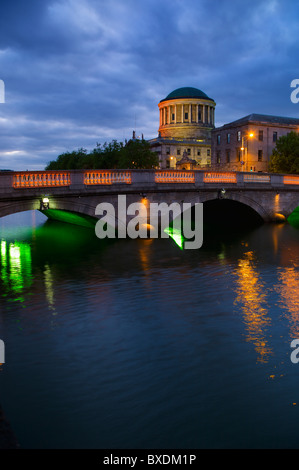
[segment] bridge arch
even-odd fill
[[[267,221],[271,220],[271,214],[260,204],[252,197],[250,197],[242,192],[225,190],[227,191],[223,194],[219,191],[211,193],[203,193],[202,197],[200,202],[206,202],[219,199],[235,201],[245,205],[252,209],[261,217],[263,221]]]

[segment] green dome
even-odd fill
[[[214,101],[213,99],[208,97],[204,92],[196,88],[190,87],[183,87],[177,89],[173,91],[164,99],[159,102],[175,99],[194,98],[210,100],[210,101]]]

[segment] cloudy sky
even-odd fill
[[[299,104],[293,104],[290,99],[292,79],[299,78],[299,4],[296,0],[65,0],[0,0],[0,78],[5,84],[5,103],[0,103],[0,168],[21,169],[43,169],[47,162],[54,159],[61,153],[83,147],[90,151],[100,142],[130,138],[134,128],[147,139],[156,137],[159,123],[158,102],[174,89],[185,86],[197,87],[216,101],[216,127],[251,113],[259,113],[295,117],[299,117]]]

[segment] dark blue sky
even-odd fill
[[[91,151],[98,142],[129,139],[136,125],[137,136],[143,134],[145,138],[157,137],[159,123],[158,102],[177,87],[190,86],[199,88],[216,101],[216,127],[251,113],[259,113],[295,117],[299,117],[299,104],[293,104],[290,99],[292,79],[299,78],[299,4],[297,0],[104,0],[2,0],[0,16],[0,77],[6,84],[6,103],[0,103],[0,168],[21,169],[43,169],[46,163],[62,152],[84,147]]]

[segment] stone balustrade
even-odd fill
[[[148,189],[153,189],[168,184],[184,185],[201,188],[213,186],[217,184],[244,187],[245,184],[247,188],[261,186],[277,188],[295,186],[299,185],[299,175],[286,175],[259,173],[233,172],[173,170],[168,169],[166,170],[82,170],[40,171],[26,171],[20,172],[0,171],[0,193],[12,192],[15,190],[24,190],[32,188],[64,188],[68,187],[79,190],[90,187],[97,188],[121,185],[130,185],[130,187],[144,187]]]

